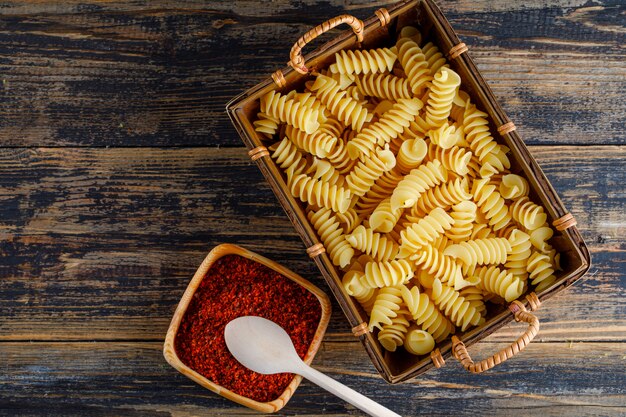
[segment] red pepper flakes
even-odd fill
[[[217,260],[198,287],[183,318],[175,339],[176,353],[182,362],[210,380],[238,394],[260,402],[273,401],[284,391],[293,378],[293,374],[285,373],[270,375],[262,375],[245,368],[228,351],[224,338],[225,325],[237,317],[249,315],[263,317],[278,323],[289,334],[300,357],[304,357],[312,341],[321,317],[321,306],[315,295],[289,279],[261,264],[237,255],[228,255]]]

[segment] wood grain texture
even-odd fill
[[[223,242],[236,243],[284,264],[322,287],[327,288],[292,227],[256,168],[242,148],[123,149],[42,148],[17,150],[5,149],[0,155],[0,232],[3,236],[0,246],[8,261],[0,268],[0,312],[11,320],[0,321],[0,340],[113,340],[162,339],[177,302],[198,265],[211,247]],[[530,148],[576,219],[591,249],[594,265],[588,278],[545,305],[539,314],[542,323],[541,340],[626,341],[624,262],[626,258],[626,197],[620,185],[626,176],[626,147],[599,146],[595,147],[534,147]],[[328,337],[344,340],[352,338],[336,303]],[[516,335],[499,331],[498,340],[512,340]]]
[[[326,286],[254,163],[250,162],[223,110],[226,102],[285,64],[291,44],[310,27],[345,11],[363,19],[393,1],[362,0],[184,1],[9,0],[0,4],[0,317],[0,416],[258,416],[205,390],[168,367],[161,353],[163,338],[177,302],[206,253],[220,242],[234,242],[278,261],[327,290]],[[313,365],[404,415],[500,415],[504,416],[619,415],[626,414],[626,186],[626,100],[626,7],[623,1],[551,0],[447,0],[438,2],[525,139],[547,175],[572,213],[592,251],[593,265],[586,279],[544,304],[538,314],[542,326],[538,337],[523,353],[484,375],[469,375],[454,361],[407,384],[389,386],[379,377],[359,343],[355,341],[336,302],[327,335]],[[355,409],[305,381],[281,415],[359,415]],[[522,325],[511,325],[469,349],[473,357],[481,360],[518,336]]]
[[[624,370],[624,351],[621,343],[533,343],[517,357],[482,375],[470,375],[457,363],[449,362],[442,368],[408,383],[391,386],[384,383],[357,342],[348,342],[324,342],[313,363],[317,368],[344,383],[354,387],[404,416],[495,415],[509,415],[522,411],[525,416],[601,415],[622,415],[626,395],[618,368],[611,372],[601,372],[610,362]],[[0,354],[8,360],[0,377],[0,412],[12,415],[29,415],[32,409],[47,410],[48,415],[81,416],[119,415],[132,416],[205,416],[225,415],[242,416],[259,415],[226,400],[202,388],[163,363],[160,343],[137,342],[81,343],[12,343],[0,343]],[[335,397],[304,381],[290,402],[278,415],[359,415],[355,409]],[[471,351],[478,356],[486,356],[498,347],[498,343],[482,342]]]
[[[4,4],[0,20],[0,146],[238,146],[240,142],[223,112],[226,101],[260,81],[286,62],[291,44],[310,27],[347,10],[364,19],[384,3],[331,1],[301,3],[278,1],[259,8],[252,2],[177,3],[175,9],[167,2],[139,2],[127,6],[116,2],[55,4],[51,2],[13,3]],[[442,2],[442,6],[461,38],[469,45],[473,58],[529,144],[624,144],[625,105],[624,100],[626,65],[624,50],[626,35],[619,21],[626,7],[620,1],[607,1],[592,7],[582,2],[533,2],[523,7],[505,7],[505,2]]]

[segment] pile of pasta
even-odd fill
[[[506,303],[521,297],[531,285],[538,292],[554,283],[560,257],[548,242],[553,234],[543,208],[530,199],[528,180],[510,171],[509,149],[492,137],[487,114],[478,109],[461,87],[461,80],[433,42],[422,45],[420,32],[414,27],[403,28],[394,47],[338,52],[334,63],[305,83],[304,91],[284,94],[273,91],[262,97],[255,129],[265,140],[274,142],[269,148],[277,165],[284,170],[290,192],[304,203],[309,219],[334,264],[343,272],[343,284],[347,293],[356,299],[369,315],[369,328],[388,352],[403,346],[411,354],[424,355],[455,332],[485,323],[487,310],[485,302]]]

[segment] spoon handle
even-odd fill
[[[367,397],[333,379],[302,362],[302,367],[298,369],[297,373],[314,383],[339,397],[372,416],[379,417],[401,417],[400,415],[390,410]]]

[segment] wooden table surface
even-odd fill
[[[6,0],[0,6],[0,415],[131,416],[249,415],[254,413],[204,390],[169,367],[161,356],[162,343],[173,311],[194,271],[211,248],[222,242],[238,243],[284,264],[328,290],[255,164],[251,162],[224,112],[225,102],[285,64],[292,41],[316,23],[346,11],[364,19],[389,2],[360,0],[207,1],[19,1]],[[623,1],[551,0],[441,0],[441,6],[563,200],[576,218],[592,253],[593,265],[586,279],[545,304],[538,313],[542,327],[538,339],[514,359],[482,375],[470,375],[453,361],[408,383],[390,386],[379,377],[359,343],[354,339],[336,302],[329,330],[314,364],[321,370],[405,415],[617,415],[626,413],[626,190],[626,50],[626,7]],[[360,415],[357,410],[305,381],[284,411],[284,415]],[[522,325],[506,327],[469,350],[482,358],[514,339]]]

